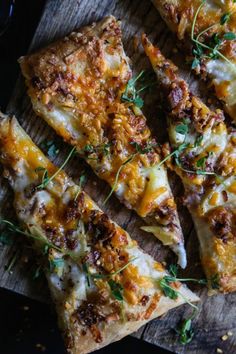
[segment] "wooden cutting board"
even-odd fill
[[[160,46],[164,53],[180,65],[183,74],[190,84],[194,92],[204,93],[204,87],[200,87],[183,66],[184,60],[176,51],[176,40],[170,33],[149,0],[144,1],[128,0],[48,0],[44,9],[42,17],[31,45],[30,51],[37,49],[81,26],[98,20],[107,15],[112,14],[122,20],[123,37],[125,50],[132,60],[134,71],[138,72],[142,69],[149,67],[148,61],[145,57],[140,46],[135,51],[134,42],[134,35],[139,39],[141,32],[146,32],[151,39]],[[185,347],[178,343],[178,338],[174,330],[180,320],[189,316],[192,311],[189,306],[185,305],[150,323],[138,331],[135,336],[177,353],[201,354],[216,353],[218,347],[225,353],[230,354],[236,353],[236,318],[235,314],[236,300],[236,294],[207,297],[206,289],[194,288],[201,298],[198,312],[194,320],[195,335],[193,341]],[[82,170],[87,172],[88,180],[85,189],[109,216],[128,231],[139,243],[144,250],[151,254],[157,259],[168,263],[175,262],[175,258],[170,251],[162,246],[152,235],[140,231],[140,226],[144,223],[135,213],[128,210],[113,196],[105,209],[102,203],[109,191],[109,187],[103,182],[98,180],[91,170],[78,158],[74,158],[65,170],[77,181]],[[31,251],[21,237],[16,235],[14,244],[10,246],[1,246],[0,273],[0,286],[42,301],[49,301],[47,286],[45,280],[34,280],[32,276],[33,269]],[[57,139],[61,146],[60,153],[55,162],[61,164],[68,152],[68,148],[41,119],[37,118],[33,112],[22,78],[20,76],[8,107],[8,112],[16,115],[22,125],[38,145],[44,139]],[[170,176],[171,182],[176,199],[179,204],[179,210],[186,241],[186,245],[188,256],[188,269],[183,273],[184,277],[189,275],[200,278],[204,276],[199,262],[198,243],[190,216],[181,203],[182,187],[176,176]],[[145,97],[145,105],[144,110],[153,133],[163,142],[166,138],[165,119],[158,106],[158,101],[154,90]],[[0,178],[0,208],[1,216],[8,218],[14,217],[12,205],[12,194],[3,178]],[[10,274],[5,268],[13,258],[17,258]],[[220,338],[229,331],[233,333],[225,342]]]

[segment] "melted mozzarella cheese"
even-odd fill
[[[206,69],[212,78],[215,85],[218,86],[221,84],[225,84],[225,86],[227,94],[222,96],[222,98],[229,106],[236,104],[236,64],[234,63],[231,64],[223,60],[219,59],[215,60],[209,60],[206,65]]]

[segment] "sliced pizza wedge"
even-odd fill
[[[162,90],[168,119],[168,127],[172,150],[168,158],[173,158],[175,171],[179,174],[185,187],[185,200],[193,218],[200,243],[200,247],[202,263],[210,285],[217,291],[228,292],[236,291],[236,131],[232,128],[227,128],[224,122],[224,116],[221,110],[212,111],[197,97],[192,95],[186,82],[179,77],[177,67],[163,56],[158,48],[154,47],[144,34],[143,39],[144,49],[150,60],[155,71]]]
[[[176,33],[179,39],[183,42],[184,46],[192,57],[192,68],[196,70],[200,74],[203,79],[207,76],[212,82],[215,88],[216,96],[223,101],[225,108],[232,118],[236,121],[236,57],[235,53],[236,43],[236,2],[233,0],[219,1],[221,0],[208,0],[204,1],[200,0],[152,0],[152,1],[172,31]]]
[[[162,282],[167,274],[163,266],[141,250],[125,231],[109,219],[80,187],[74,184],[61,168],[54,166],[35,145],[19,125],[16,119],[0,114],[0,160],[4,168],[4,175],[8,180],[15,194],[14,205],[21,227],[17,227],[7,220],[1,221],[19,233],[19,238],[23,234],[29,239],[45,271],[52,296],[57,308],[59,323],[64,335],[68,353],[79,354],[87,353],[117,340],[134,331],[151,319],[161,315],[170,309],[189,301],[197,301],[198,297],[191,292],[186,286],[178,282],[168,282],[169,297],[164,295]]]
[[[131,72],[128,59],[124,52],[122,44],[120,24],[114,17],[110,16],[99,23],[70,34],[65,38],[32,55],[21,58],[20,65],[28,87],[28,93],[31,99],[35,112],[45,120],[66,141],[76,147],[77,151],[87,162],[98,176],[109,183],[112,189],[105,202],[114,191],[117,196],[128,208],[132,208],[144,219],[147,224],[143,229],[152,233],[162,241],[164,245],[169,245],[179,258],[179,264],[184,268],[186,264],[186,257],[182,232],[173,196],[168,181],[166,170],[161,161],[159,147],[146,124],[146,120],[139,107],[143,103],[135,89],[135,78],[131,79]]]

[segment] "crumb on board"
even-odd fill
[[[223,353],[223,350],[219,348],[217,348],[216,351],[218,353]]]
[[[228,335],[226,334],[221,337],[222,341],[226,341],[228,339]]]
[[[227,334],[228,336],[232,336],[233,335],[232,331],[228,331]]]
[[[35,346],[38,350],[42,352],[46,351],[46,347],[40,343],[37,343]]]

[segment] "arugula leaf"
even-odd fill
[[[232,32],[228,32],[224,34],[223,37],[224,39],[229,40],[235,40],[236,38],[236,34]]]
[[[191,342],[194,336],[194,331],[192,328],[192,317],[188,319],[184,319],[177,329],[176,330],[180,337],[180,343],[184,345],[185,345]]]
[[[108,281],[108,283],[110,287],[112,294],[116,300],[121,301],[123,301],[123,294],[122,296],[123,287],[122,285],[118,283],[111,279],[111,280]]]
[[[223,25],[228,22],[231,16],[231,13],[228,12],[228,13],[223,14],[220,20],[220,24]]]

